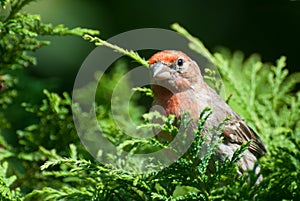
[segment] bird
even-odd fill
[[[154,95],[152,104],[160,106],[164,111],[165,115],[175,115],[176,119],[181,119],[184,113],[188,112],[192,120],[195,130],[201,112],[206,108],[210,107],[212,112],[206,121],[202,131],[202,135],[208,134],[207,139],[213,140],[211,129],[215,129],[223,122],[224,124],[222,128],[221,135],[223,139],[215,150],[215,154],[212,158],[213,162],[217,160],[222,163],[227,157],[232,158],[235,151],[244,143],[251,141],[238,163],[239,167],[238,174],[242,174],[248,170],[252,170],[256,167],[255,171],[259,175],[260,167],[255,165],[258,159],[267,153],[266,147],[260,138],[232,108],[219,96],[217,92],[208,85],[203,78],[201,71],[197,63],[184,53],[178,50],[163,50],[152,55],[148,61],[151,80],[151,88]],[[164,134],[163,138],[169,141],[173,139],[168,137]],[[210,173],[215,171],[213,165],[209,169]],[[261,174],[258,179],[258,183],[262,180]]]

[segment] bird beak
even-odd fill
[[[152,64],[150,67],[152,73],[152,77],[156,80],[167,80],[172,78],[169,68],[169,67],[161,62],[157,62],[157,63]]]

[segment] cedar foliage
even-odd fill
[[[299,123],[300,111],[300,92],[295,90],[295,85],[300,82],[299,73],[289,74],[286,65],[286,58],[282,56],[273,64],[262,62],[259,55],[255,54],[246,59],[241,51],[232,52],[223,47],[213,54],[208,51],[200,40],[194,37],[177,24],[172,25],[173,29],[188,39],[190,47],[216,66],[222,77],[227,92],[234,95],[230,98],[229,104],[244,117],[246,122],[259,133],[268,149],[268,154],[259,161],[264,179],[260,184],[254,185],[258,176],[252,171],[240,176],[236,175],[236,162],[247,147],[246,143],[238,150],[232,159],[228,159],[221,165],[216,163],[216,174],[206,173],[208,162],[219,142],[210,144],[207,154],[201,155],[200,151],[205,144],[205,136],[200,135],[202,127],[210,113],[210,108],[205,109],[199,118],[199,130],[195,131],[195,138],[188,152],[170,166],[158,171],[140,173],[99,163],[89,155],[81,144],[73,123],[72,110],[81,111],[78,105],[74,106],[68,93],[60,95],[46,90],[46,83],[40,85],[44,87],[42,103],[31,102],[21,103],[24,111],[22,118],[31,118],[36,119],[20,129],[14,128],[14,118],[7,113],[13,104],[20,104],[23,100],[18,86],[23,79],[22,74],[27,66],[36,64],[35,58],[28,53],[50,43],[40,40],[37,36],[72,35],[81,36],[99,45],[105,45],[130,57],[134,60],[147,66],[147,62],[134,52],[125,50],[93,36],[99,31],[80,28],[70,29],[60,25],[44,24],[37,15],[23,14],[19,11],[32,0],[1,0],[0,39],[0,155],[0,200],[300,200],[300,127]],[[106,137],[117,147],[133,154],[137,152],[165,147],[153,138],[149,140],[142,140],[127,136],[119,130],[112,118],[108,96],[100,92],[95,105],[98,119]],[[98,91],[112,94],[115,84],[122,76],[126,70],[126,63],[117,61],[111,74],[104,74],[105,86],[99,84]],[[172,134],[178,131],[172,124],[175,118],[171,116],[167,118],[162,117],[165,123],[160,128]],[[145,112],[138,104],[134,97],[129,105],[136,119]],[[146,113],[144,122],[139,121],[141,127],[158,127],[151,122],[154,113]],[[131,169],[139,168],[138,163],[129,157],[125,159]],[[146,88],[134,89],[151,97],[151,91]],[[27,94],[41,93],[29,85]],[[31,82],[42,82],[26,77]],[[11,134],[16,139],[11,141]]]

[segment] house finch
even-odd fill
[[[219,124],[229,117],[229,120],[225,121],[222,133],[224,138],[217,148],[213,160],[224,161],[226,157],[231,158],[236,150],[245,142],[251,141],[248,148],[239,162],[240,166],[239,172],[240,174],[246,170],[252,170],[257,159],[266,153],[266,149],[263,143],[259,137],[242,119],[234,110],[230,108],[212,88],[207,85],[202,76],[198,64],[182,52],[173,50],[166,50],[154,54],[149,60],[152,83],[151,87],[154,94],[154,100],[153,104],[161,106],[165,111],[166,115],[173,114],[177,119],[181,118],[184,112],[189,111],[190,116],[195,127],[201,111],[208,106],[212,109],[212,113],[205,123],[202,133],[203,134],[211,128],[217,128]],[[208,139],[213,139],[211,131],[208,135]],[[259,173],[259,167],[255,170]],[[213,172],[213,168],[210,170]]]

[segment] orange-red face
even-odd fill
[[[201,77],[200,69],[199,69],[198,65],[185,54],[180,51],[170,50],[167,50],[156,53],[149,59],[150,69],[151,75],[153,83],[154,84],[160,85],[170,90],[171,91],[178,92],[186,90],[192,86],[192,84],[196,84],[199,80],[199,76]]]

